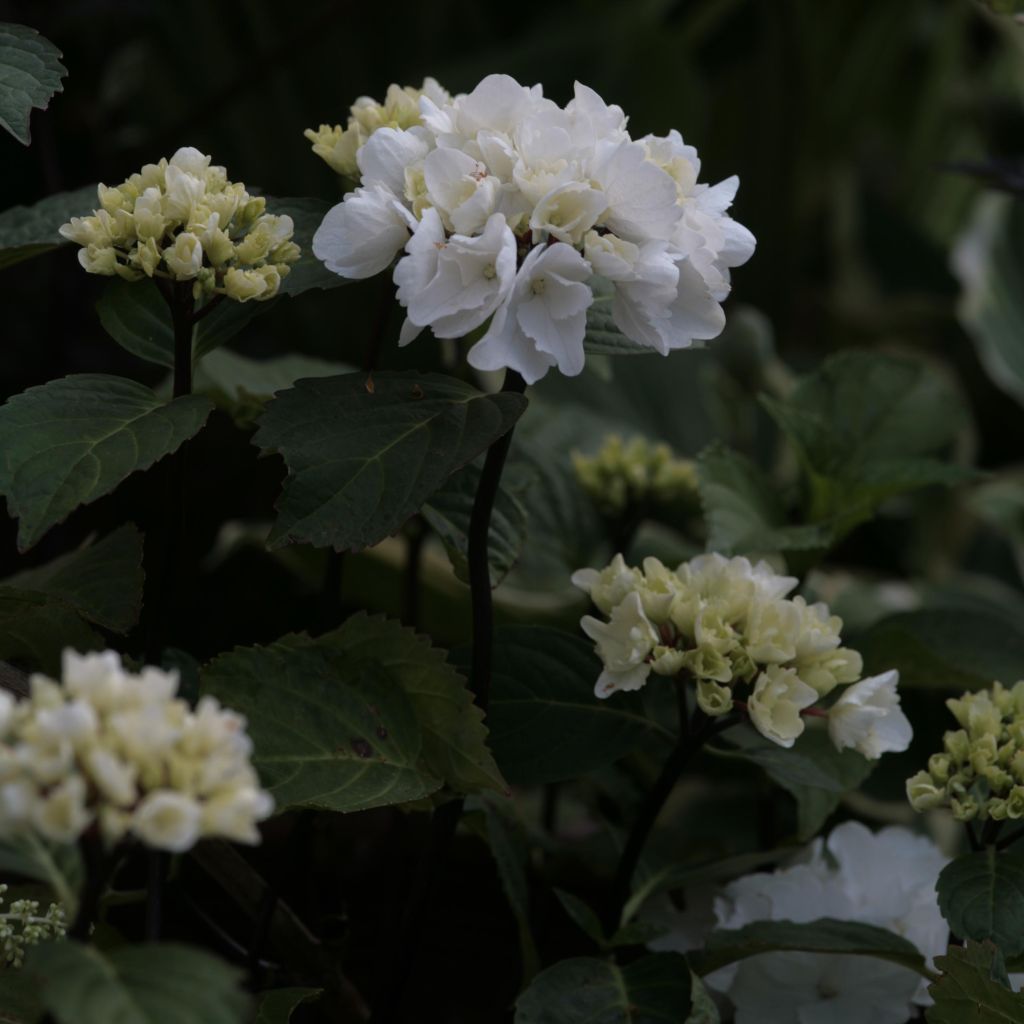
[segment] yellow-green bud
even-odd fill
[[[930,774],[926,771],[921,771],[907,780],[906,789],[908,799],[912,807],[919,812],[943,805],[946,799],[946,792],[944,788],[936,785]]]
[[[964,730],[949,730],[944,735],[944,748],[956,764],[963,764],[969,760],[971,751],[969,738]]]
[[[962,798],[952,798],[950,802],[951,810],[953,815],[956,820],[964,822],[968,822],[978,817],[980,808],[976,800],[971,795],[967,795]]]
[[[729,688],[709,679],[699,679],[696,685],[698,705],[704,713],[712,717],[720,716],[728,713],[733,708],[733,699],[732,692]]]
[[[938,783],[944,784],[949,780],[950,774],[950,759],[948,755],[936,753],[929,758],[928,765],[928,771],[933,779]]]
[[[1014,786],[1006,800],[1006,814],[1008,818],[1015,820],[1024,818],[1024,787],[1020,786]]]

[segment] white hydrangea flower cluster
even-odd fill
[[[29,831],[54,842],[71,843],[96,826],[109,845],[131,835],[150,847],[175,852],[187,850],[203,837],[217,837],[252,845],[260,841],[256,824],[272,814],[273,798],[261,789],[249,759],[253,748],[242,717],[222,707],[211,697],[203,697],[194,710],[176,696],[179,674],[148,666],[136,675],[125,670],[116,651],[81,655],[69,650],[64,652],[61,683],[38,673],[30,677],[30,697],[17,702],[7,691],[0,691],[0,838]]]
[[[590,282],[596,276],[611,282],[613,322],[634,342],[664,354],[716,337],[725,325],[722,303],[730,289],[729,269],[747,261],[755,246],[752,234],[726,214],[739,185],[735,176],[714,186],[698,183],[700,159],[678,133],[631,139],[623,111],[577,82],[574,97],[564,108],[544,97],[540,86],[526,87],[506,75],[490,75],[470,93],[451,98],[428,80],[419,96],[419,125],[407,111],[410,93],[392,93],[394,123],[366,133],[355,107],[347,136],[316,132],[315,144],[342,168],[353,150],[360,185],[327,214],[313,241],[314,252],[332,271],[349,278],[367,278],[385,270],[404,248],[394,271],[397,296],[407,315],[398,343],[407,344],[428,326],[437,338],[459,338],[491,322],[469,353],[469,363],[480,370],[511,368],[532,384],[553,367],[570,376],[583,370],[587,311],[594,298]]]
[[[63,908],[57,903],[50,903],[45,913],[41,913],[40,901],[24,898],[11,901],[6,910],[0,909],[0,946],[3,962],[12,967],[22,967],[26,947],[66,935],[66,916]],[[0,906],[10,888],[7,884],[0,884]]]
[[[901,827],[887,827],[875,833],[856,821],[838,825],[825,841],[817,838],[799,862],[771,873],[750,874],[728,884],[720,893],[687,891],[688,911],[673,920],[674,932],[651,943],[652,948],[688,951],[702,946],[711,928],[736,929],[756,921],[784,920],[802,923],[825,917],[866,923],[892,931],[912,942],[929,961],[946,951],[949,931],[938,908],[935,881],[948,860],[931,840]],[[735,1024],[901,1024],[914,1016],[913,1006],[930,1005],[926,982],[915,972],[883,960],[865,956],[788,952],[775,952],[756,955],[706,976],[707,986],[728,996],[735,1009]]]
[[[604,570],[579,569],[571,579],[608,619],[584,616],[580,626],[594,642],[604,667],[594,690],[598,698],[643,687],[651,673],[672,677],[685,673],[695,681],[698,706],[709,716],[725,715],[736,706],[746,710],[755,728],[771,741],[788,748],[805,729],[804,714],[827,717],[830,735],[838,750],[851,746],[870,759],[908,747],[913,730],[899,706],[896,671],[859,681],[863,661],[856,651],[841,646],[842,621],[823,603],[809,604],[800,596],[788,597],[798,579],[777,574],[767,563],[712,553],[697,557],[671,570],[656,558],[646,558],[641,569],[628,566],[620,553]],[[841,684],[851,684],[827,711],[813,707]]]
[[[243,184],[229,181],[224,167],[211,165],[211,158],[190,147],[182,147],[170,158],[145,166],[117,187],[98,186],[99,209],[87,217],[74,217],[58,231],[65,238],[82,246],[78,261],[90,273],[119,276],[132,282],[145,276],[192,282],[195,299],[218,294],[240,301],[271,299],[278,292],[282,279],[300,255],[300,249],[292,240],[294,226],[291,216],[266,214],[264,197],[250,195]]]

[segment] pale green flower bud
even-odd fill
[[[234,222],[240,228],[244,228],[249,226],[265,213],[266,202],[264,197],[259,197],[251,197],[245,203],[240,205],[235,215]]]
[[[663,645],[657,645],[652,652],[651,668],[654,673],[662,676],[673,677],[679,674],[686,665],[686,654],[676,648]]]
[[[934,754],[930,756],[928,763],[928,771],[932,777],[937,783],[944,784],[949,780],[951,764],[949,756],[944,754]]]
[[[163,215],[163,204],[160,190],[154,186],[146,189],[134,202],[134,220],[136,233],[140,240],[151,239],[159,239],[163,236],[167,223]]]
[[[1024,817],[1024,787],[1018,785],[1013,788],[1006,800],[1006,816],[1011,819],[1018,820]]]
[[[301,250],[299,246],[292,241],[287,241],[280,244],[271,250],[268,257],[269,261],[279,265],[279,270],[282,264],[287,265],[295,262],[301,257]]]
[[[733,698],[731,689],[708,679],[699,679],[696,684],[698,705],[704,713],[712,717],[720,716],[728,713],[733,708]]]
[[[988,817],[997,821],[1005,820],[1008,816],[1007,807],[1007,800],[999,798],[990,798],[986,803],[985,808],[985,812]]]
[[[355,125],[344,130],[338,125],[330,126],[323,123],[317,130],[309,129],[305,130],[304,135],[312,144],[313,152],[322,159],[339,175],[352,178],[358,178],[359,172],[355,154],[369,136],[361,126]]]
[[[920,812],[944,805],[946,798],[946,792],[944,788],[936,784],[929,772],[925,771],[920,771],[907,780],[906,786],[907,798],[914,810]]]
[[[89,273],[105,275],[113,275],[117,273],[117,259],[115,250],[111,246],[89,245],[79,251],[78,258],[81,266]]]
[[[198,273],[203,263],[203,251],[201,242],[197,236],[189,232],[185,232],[176,236],[173,243],[163,250],[164,259],[169,271],[173,277],[179,280],[193,279]]]
[[[122,188],[110,187],[100,184],[98,188],[98,198],[102,209],[112,214],[120,210],[131,211],[132,202]]]
[[[710,679],[725,683],[731,681],[733,677],[733,671],[729,659],[711,646],[705,646],[690,650],[685,653],[685,667],[696,679]]]
[[[1024,784],[1024,749],[1019,749],[1013,756],[1009,765],[1009,770],[1018,783]]]
[[[668,621],[672,605],[680,589],[678,578],[655,557],[644,558],[642,582],[638,589],[645,612],[652,622],[663,623]]]
[[[968,822],[978,817],[980,809],[977,800],[968,794],[961,799],[955,797],[951,799],[950,805],[953,816],[957,821]]]
[[[863,660],[858,651],[841,647],[831,651],[815,656],[797,659],[796,666],[801,678],[815,689],[821,697],[827,695],[838,685],[856,682],[860,678],[863,668]]]
[[[274,296],[279,290],[283,274],[287,274],[288,268],[286,267],[280,268],[274,265],[269,264],[256,268],[254,272],[262,277],[266,285],[266,289],[260,299],[268,299]]]
[[[992,792],[998,794],[1002,794],[1007,792],[1012,788],[1014,781],[1011,775],[996,765],[991,764],[978,773],[988,782]]]
[[[229,235],[217,227],[203,238],[203,245],[204,251],[211,264],[215,267],[220,267],[236,258],[236,248]]]
[[[791,747],[806,726],[799,712],[817,702],[818,694],[798,677],[794,669],[770,665],[758,678],[748,702],[748,710],[752,723],[762,735],[783,747]]]
[[[970,763],[976,773],[981,773],[989,766],[995,763],[998,751],[996,736],[991,733],[987,733],[975,739],[972,743],[971,748]]]
[[[158,268],[162,257],[162,252],[158,246],[155,238],[151,237],[138,245],[131,258],[132,265],[141,271],[150,278]]]
[[[966,763],[970,758],[970,742],[966,732],[962,730],[953,730],[945,732],[943,741],[945,750],[956,764],[960,765]]]
[[[262,297],[267,290],[267,283],[264,277],[255,270],[243,270],[232,268],[226,272],[224,280],[224,289],[229,298],[242,302]]]

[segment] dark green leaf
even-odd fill
[[[200,950],[167,942],[122,947],[106,953],[70,940],[46,944],[32,949],[26,967],[40,982],[42,1002],[60,1024],[242,1024],[247,1020],[249,1000],[240,988],[241,972]]]
[[[67,646],[82,652],[102,649],[107,646],[101,635],[87,625],[75,609],[62,598],[0,585],[0,660],[15,662],[27,669],[41,671],[53,676],[60,676],[61,652]]]
[[[88,215],[97,204],[96,186],[90,185],[73,191],[57,193],[28,206],[21,205],[10,208],[0,213],[0,269],[68,244],[58,233],[58,228],[75,216]]]
[[[940,910],[955,935],[963,939],[992,940],[1005,956],[1012,957],[1024,952],[1024,855],[1011,852],[998,853],[990,846],[981,851],[965,854],[951,861],[940,873],[936,886]]]
[[[614,700],[598,700],[593,691],[601,667],[591,644],[573,635],[545,627],[522,626],[499,629],[495,641],[492,686],[488,720],[495,757],[505,777],[514,784],[531,785],[571,778],[607,765],[649,740],[658,728],[644,717],[642,705],[637,694],[617,694]]]
[[[283,279],[279,295],[296,295],[311,289],[328,289],[352,283],[351,280],[329,271],[315,256],[312,249],[312,238],[327,212],[334,204],[329,201],[312,198],[283,198],[267,197],[267,209],[271,214],[292,216],[294,224],[293,241],[301,248],[302,254],[299,260],[291,266],[289,274]]]
[[[61,378],[14,396],[0,410],[0,491],[7,499],[9,514],[20,519],[18,541],[21,550],[30,547],[48,530],[77,508],[110,492],[130,474],[145,469],[172,452],[200,429],[212,408],[207,398],[187,395],[165,404],[146,386],[124,378],[97,374],[82,374]]]
[[[481,473],[475,464],[470,464],[451,476],[422,509],[422,514],[444,543],[457,578],[468,583],[468,536],[470,520]],[[491,519],[488,543],[488,558],[492,588],[499,585],[518,560],[525,538],[527,523],[526,510],[516,493],[502,485],[497,493]]]
[[[589,281],[594,297],[594,301],[587,311],[587,326],[584,344],[586,351],[593,355],[645,355],[657,354],[652,348],[636,343],[623,334],[614,321],[612,310],[614,287],[610,281],[600,277],[594,277]]]
[[[293,1012],[300,1004],[316,1000],[323,989],[294,987],[267,991],[259,994],[257,998],[257,1013],[253,1024],[289,1024]]]
[[[611,961],[588,958],[576,958],[562,961],[542,972],[516,1002],[515,1024],[678,1024],[689,1016],[691,1008],[691,976],[685,957],[675,953],[660,953],[647,956],[622,968]]]
[[[26,146],[30,141],[30,113],[33,108],[46,109],[54,94],[63,91],[61,81],[68,71],[60,62],[61,52],[52,43],[30,27],[0,22],[0,125]]]
[[[3,585],[62,599],[84,618],[98,625],[122,634],[127,632],[136,624],[141,609],[144,574],[142,566],[143,536],[133,524],[125,524],[101,539],[43,565],[20,573],[3,581]]]
[[[950,946],[947,955],[936,957],[935,965],[942,972],[941,977],[930,985],[928,991],[935,1003],[926,1013],[927,1024],[1024,1024],[1024,996],[1010,990],[1006,983],[1005,971],[1001,970],[999,950],[990,943],[969,943],[964,947]]]
[[[777,488],[760,469],[744,456],[716,443],[701,453],[698,462],[698,473],[700,496],[708,531],[707,549],[727,554],[803,550],[828,547],[833,538],[832,530],[825,524],[790,525],[786,523],[786,514]]]
[[[1002,617],[965,609],[936,609],[901,613],[885,618],[854,638],[853,645],[863,655],[866,671],[876,672],[891,668],[899,669],[901,686],[936,688],[959,690],[991,685],[993,680],[1015,681],[1024,676],[1024,631]]]
[[[598,946],[604,948],[607,943],[605,930],[597,913],[581,898],[556,886],[553,890],[563,908],[571,919],[583,932],[588,938]]]
[[[457,379],[435,374],[399,373],[356,374],[297,382],[295,387],[278,395],[268,406],[253,442],[265,450],[281,453],[290,471],[278,504],[279,515],[268,540],[272,547],[296,541],[343,550],[371,546],[400,528],[441,486],[447,478],[509,430],[527,405],[524,396],[508,394],[485,395]]]
[[[55,901],[61,904],[69,921],[74,920],[78,905],[79,895],[85,876],[85,870],[77,846],[51,843],[29,833],[0,841],[0,875],[8,877],[12,875],[44,883],[52,892]]]
[[[691,1014],[684,1024],[720,1024],[721,1019],[716,1005],[706,986],[699,977],[693,975],[691,980],[692,984],[692,1005]]]
[[[0,1024],[36,1024],[42,1018],[45,1011],[39,999],[37,984],[25,970],[2,969],[0,973]]]
[[[766,952],[785,951],[862,955],[880,958],[910,969],[926,977],[932,977],[920,952],[910,941],[885,929],[859,922],[824,918],[800,924],[784,920],[755,922],[735,930],[725,930],[712,933],[703,952],[691,955],[694,969],[699,975],[704,976],[731,963]]]
[[[386,668],[300,637],[288,637],[267,647],[238,648],[215,659],[202,673],[202,688],[245,715],[255,748],[253,762],[264,784],[273,792],[279,810],[300,806],[352,811],[420,799],[439,789],[443,779],[421,770],[422,735],[411,700]]]

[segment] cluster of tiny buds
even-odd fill
[[[12,967],[22,967],[26,947],[49,940],[63,937],[66,931],[66,920],[64,910],[59,904],[50,903],[45,913],[41,913],[41,905],[37,899],[18,899],[11,902],[6,910],[0,909],[0,946],[3,952],[3,962]],[[0,908],[9,889],[6,884],[0,884]]]
[[[610,516],[620,515],[629,508],[648,505],[669,506],[681,501],[694,501],[697,493],[697,476],[695,463],[689,459],[677,457],[667,443],[653,443],[641,436],[632,437],[627,443],[619,434],[611,434],[605,438],[597,452],[590,456],[578,451],[572,452],[572,461],[577,480],[603,514]]]

